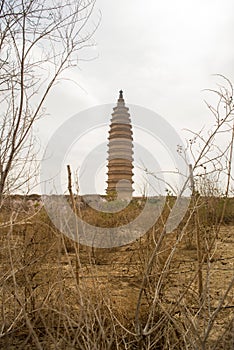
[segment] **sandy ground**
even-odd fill
[[[181,310],[188,310],[190,319],[199,327],[205,331],[209,325],[210,320],[214,318],[214,325],[209,337],[211,343],[222,337],[227,336],[222,332],[229,322],[228,342],[234,346],[234,324],[233,320],[234,310],[234,288],[230,289],[221,306],[216,318],[216,311],[226,292],[234,275],[234,226],[223,226],[211,252],[210,258],[202,266],[204,313],[200,307],[197,289],[198,281],[197,276],[198,266],[196,246],[188,246],[185,238],[181,241],[171,262],[163,280],[162,292],[157,297],[162,307],[169,311],[173,309],[173,314],[178,320],[181,316]],[[90,249],[82,251],[81,258],[84,260],[79,271],[80,287],[83,292],[90,297],[98,291],[110,300],[114,312],[126,324],[133,322],[140,289],[142,281],[142,274],[145,262],[138,249],[140,243],[138,243],[105,252],[100,251],[95,254],[96,264],[90,263],[87,257],[90,253]],[[65,287],[68,305],[70,300],[73,304],[73,309],[78,311],[79,307],[74,300],[76,292],[71,266],[75,266],[75,255],[73,251],[67,255],[63,255],[59,266],[55,264],[47,264],[41,265],[41,270],[34,281],[46,278],[48,272],[60,273]],[[142,309],[147,310],[154,296],[155,287],[158,280],[155,270],[152,275],[151,291],[148,299],[144,296],[142,300]],[[177,236],[170,238],[165,246],[165,251],[170,251]],[[181,297],[185,290],[187,290],[185,296]],[[181,319],[186,325],[187,319]],[[221,346],[216,349],[226,349]],[[229,335],[233,334],[231,340]]]

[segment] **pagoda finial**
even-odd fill
[[[120,90],[119,93],[119,99],[123,99],[123,90]]]

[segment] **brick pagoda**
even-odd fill
[[[132,129],[129,110],[125,105],[125,102],[123,98],[123,92],[122,89],[119,93],[119,98],[116,106],[113,110],[108,140],[109,140],[108,149],[108,177],[106,194],[115,196],[118,195],[118,198],[128,198],[132,196],[133,188],[132,189],[133,179],[132,181],[133,173],[133,144]]]

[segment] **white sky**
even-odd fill
[[[79,67],[68,71],[66,76],[75,82],[65,81],[57,85],[48,99],[46,104],[48,116],[38,123],[36,130],[41,140],[43,148],[58,126],[70,117],[83,109],[106,103],[111,103],[115,106],[119,90],[123,89],[126,103],[137,104],[155,111],[167,120],[178,132],[184,138],[188,135],[181,129],[188,128],[198,131],[205,125],[212,123],[210,114],[202,101],[208,94],[201,91],[206,88],[213,88],[218,80],[212,74],[221,73],[234,82],[234,47],[233,43],[234,21],[234,0],[179,0],[175,1],[171,0],[162,1],[152,0],[126,0],[110,1],[98,0],[94,14],[93,20],[98,20],[98,9],[102,14],[101,24],[94,36],[96,45],[83,53],[83,58],[95,58],[90,61],[81,61]]]

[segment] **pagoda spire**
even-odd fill
[[[119,97],[117,103],[117,107],[125,106],[125,102],[123,96],[123,90],[120,90],[119,93]]]

